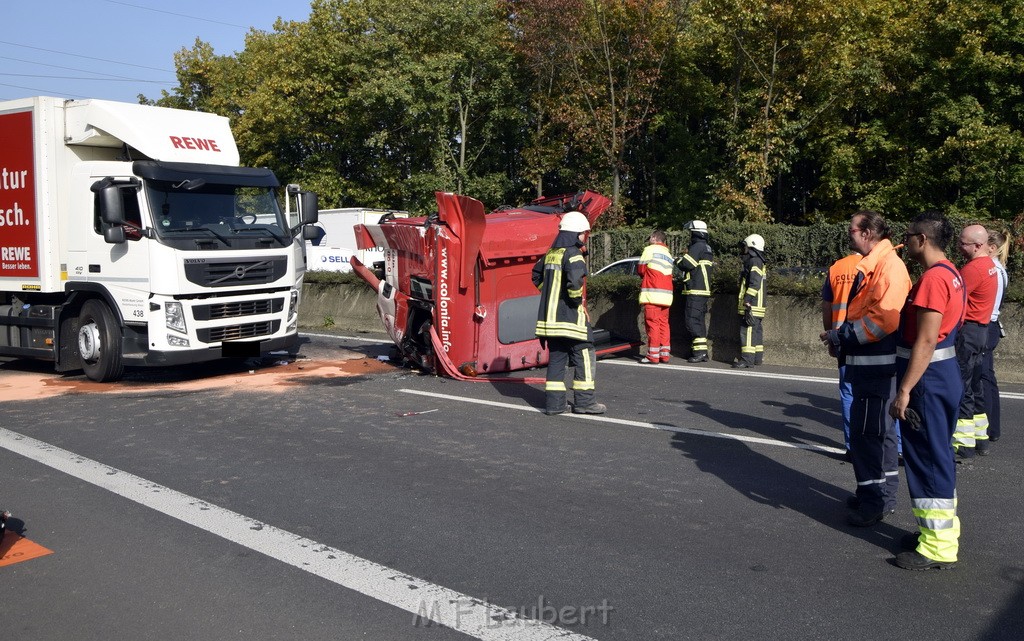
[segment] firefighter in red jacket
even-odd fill
[[[649,244],[642,252],[637,270],[642,280],[639,302],[643,307],[645,327],[648,337],[648,354],[639,362],[653,364],[669,362],[671,344],[669,318],[670,310],[673,300],[673,285],[672,281],[673,259],[666,245],[666,233],[661,230],[656,230],[649,236]]]
[[[550,350],[545,389],[546,404],[544,412],[549,415],[561,414],[568,410],[565,371],[568,364],[574,368],[573,388],[575,400],[572,411],[579,414],[604,414],[606,406],[595,401],[595,384],[596,356],[583,296],[587,267],[582,251],[585,235],[590,229],[589,219],[577,210],[564,213],[559,225],[559,231],[549,251],[534,265],[531,279],[541,292],[536,332],[542,346]]]

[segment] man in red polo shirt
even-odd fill
[[[969,225],[960,233],[959,250],[968,261],[961,270],[967,299],[964,324],[957,337],[956,347],[957,361],[960,367],[964,391],[959,407],[958,418],[953,436],[953,441],[958,459],[962,460],[974,457],[977,441],[982,440],[987,441],[988,418],[986,413],[982,377],[982,360],[988,333],[987,326],[992,314],[998,290],[998,271],[988,251],[988,232],[982,225]]]
[[[897,349],[897,390],[889,414],[901,422],[906,481],[919,531],[904,537],[901,543],[906,550],[897,554],[895,561],[899,567],[912,570],[946,569],[954,566],[958,559],[960,524],[957,514],[956,465],[951,439],[958,402],[963,390],[956,360],[955,343],[965,304],[964,290],[961,276],[942,252],[954,233],[949,221],[940,212],[927,212],[915,218],[909,226],[904,241],[908,257],[921,265],[925,271],[912,289],[902,310]]]

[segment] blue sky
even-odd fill
[[[197,37],[211,44],[217,54],[230,55],[243,49],[245,35],[252,29],[270,32],[276,19],[305,21],[309,14],[311,0],[177,0],[173,2],[146,0],[7,0],[0,14],[0,100],[42,95],[70,98],[96,98],[136,102],[139,93],[154,99],[175,86],[173,54],[183,48],[191,48]]]

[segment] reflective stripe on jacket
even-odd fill
[[[850,382],[878,382],[880,393],[888,394],[888,389],[881,390],[882,385],[888,388],[888,379],[895,374],[896,337],[900,322],[900,313],[911,288],[911,281],[905,265],[888,239],[883,239],[857,263],[857,274],[848,302],[847,317],[839,329],[840,349],[846,357],[847,370],[846,377]]]
[[[639,300],[639,304],[651,304],[664,307],[670,307],[673,301],[673,285],[672,280],[673,258],[664,244],[656,243],[646,246],[641,255],[637,270],[642,279]]]
[[[851,254],[833,263],[828,272],[828,285],[831,291],[831,329],[838,329],[846,318],[849,295],[853,287],[857,272],[856,266],[863,257],[859,254]]]
[[[765,314],[765,292],[766,270],[763,258],[755,254],[749,254],[743,258],[744,268],[741,273],[738,306],[738,311],[741,315],[746,313],[747,304],[749,304],[752,316],[763,318]]]
[[[711,279],[713,268],[713,252],[703,239],[698,239],[693,241],[686,252],[679,260],[678,266],[686,274],[683,281],[683,293],[687,295],[711,296]]]
[[[585,260],[579,249],[574,246],[552,248],[534,266],[532,274],[533,281],[541,293],[536,330],[536,335],[546,337],[561,337],[584,341],[589,340],[587,320],[583,303],[583,288],[587,270]]]

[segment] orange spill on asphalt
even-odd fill
[[[98,383],[88,380],[82,375],[67,377],[50,372],[30,372],[11,370],[0,370],[0,401],[29,400],[49,398],[66,394],[83,393],[139,393],[175,391],[204,391],[228,388],[236,392],[242,385],[246,391],[280,392],[290,387],[313,383],[313,379],[326,379],[358,376],[395,370],[392,365],[364,358],[351,360],[306,362],[298,361],[257,369],[251,373],[247,370],[181,381],[157,382],[143,382],[127,380],[114,383]]]

